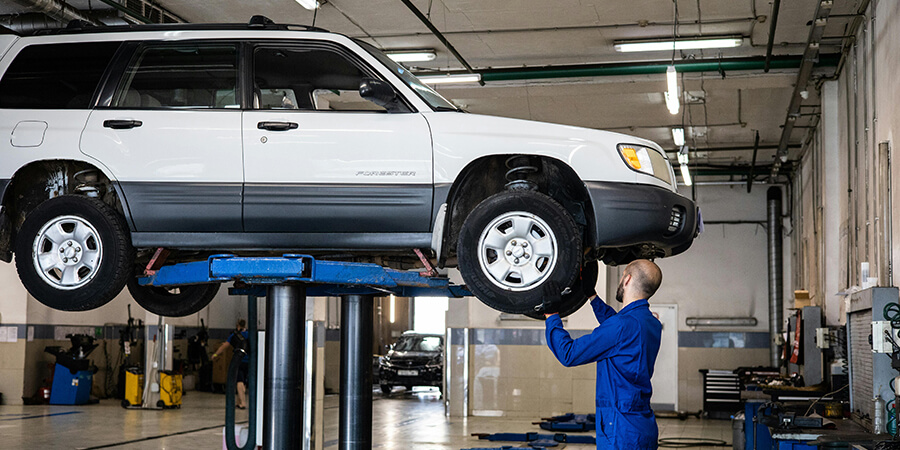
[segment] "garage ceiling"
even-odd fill
[[[677,0],[677,28],[673,0],[553,0],[412,0],[476,71],[568,65],[656,62],[671,62],[672,52],[618,53],[612,45],[619,40],[706,36],[742,36],[743,46],[731,49],[680,51],[675,56],[676,61],[720,61],[735,58],[763,59],[766,52],[773,2],[766,0]],[[671,127],[685,126],[688,144],[693,148],[692,166],[747,166],[755,134],[759,130],[761,150],[758,158],[760,165],[772,162],[799,69],[786,69],[683,73],[679,84],[687,91],[688,100],[678,115],[670,115],[664,106],[665,74],[577,78],[525,79],[439,88],[444,95],[471,112],[537,120],[625,132],[656,141],[666,149],[674,150]],[[436,49],[437,59],[412,68],[418,72],[459,72],[464,67],[400,0],[328,0],[317,11],[314,25],[367,41],[383,49]],[[292,0],[235,1],[210,3],[193,0],[158,0],[153,3],[190,22],[244,22],[259,13],[284,23],[312,24],[314,15]],[[786,0],[780,6],[773,54],[798,58],[805,49],[813,15],[820,0]],[[834,0],[820,54],[840,54],[853,14],[865,0]],[[809,127],[817,121],[816,107],[805,107],[791,138],[790,159],[796,159]],[[0,0],[0,15],[30,12],[30,0]],[[69,0],[70,5],[83,11],[108,6],[98,0]],[[814,79],[835,74],[833,64],[814,70]],[[813,84],[804,105],[819,104]],[[136,8],[140,1],[126,0],[129,7]]]

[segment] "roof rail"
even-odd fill
[[[58,35],[104,33],[149,31],[204,31],[227,30],[249,30],[299,31],[329,32],[329,30],[312,26],[292,24],[279,24],[264,16],[255,15],[246,23],[183,23],[161,24],[120,25],[110,26],[87,26],[82,23],[76,23],[70,22],[66,28],[54,29],[43,29],[27,34],[34,35]],[[0,30],[0,34],[5,34],[4,30]],[[13,34],[23,35],[9,30]]]

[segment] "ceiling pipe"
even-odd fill
[[[807,91],[813,67],[819,55],[819,43],[823,35],[833,4],[833,0],[821,0],[817,5],[811,25],[806,49],[803,55],[799,71],[783,128],[778,150],[770,175],[773,179],[777,175],[783,160],[787,158],[788,154],[787,146],[790,140],[795,122],[799,117],[802,100],[802,92]]]
[[[488,69],[480,71],[483,81],[510,81],[544,79],[659,74],[664,74],[670,61],[663,62],[650,62],[548,66],[536,67],[495,69]],[[674,64],[678,73],[699,72],[747,71],[757,71],[762,69],[765,63],[764,58],[760,56],[748,58],[737,58],[682,62]],[[782,56],[772,58],[771,67],[781,69],[799,68],[804,59],[799,56]],[[816,66],[833,66],[837,64],[839,55],[821,55]],[[432,73],[420,72],[416,75],[426,75]],[[461,70],[450,73],[462,73]]]
[[[24,34],[29,34],[35,31],[44,29],[61,28],[66,25],[62,22],[58,21],[43,13],[26,13],[22,14],[16,14],[0,16],[0,25],[17,33]]]
[[[754,178],[754,169],[756,165],[758,151],[759,149],[759,144],[760,138],[758,129],[755,133],[755,142],[754,142],[752,159],[750,167],[750,171],[748,175],[747,186],[747,194],[751,193],[752,186]]]
[[[768,74],[770,67],[770,61],[772,53],[780,6],[781,0],[774,0],[772,13],[769,30],[769,34],[766,49],[766,55],[765,59],[764,72]]]
[[[411,0],[401,0],[407,7],[431,32],[434,36],[438,38],[448,51],[465,67],[467,72],[475,75],[475,71],[463,57],[438,29],[433,24],[416,6],[412,4]],[[479,79],[478,83],[483,86],[485,81]]]
[[[45,14],[55,20],[62,23],[67,23],[74,20],[85,22],[96,26],[103,25],[102,23],[63,2],[59,0],[12,0],[16,3],[31,10],[29,11]]]

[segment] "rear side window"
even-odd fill
[[[34,45],[29,46],[20,51],[0,81],[0,108],[31,109],[87,109],[91,107],[90,102],[101,78],[106,68],[121,43],[115,42],[97,42],[95,43],[77,43]]]
[[[235,44],[219,43],[202,44],[158,45],[148,46],[139,51],[128,68],[113,100],[112,107],[134,109],[159,108],[190,109],[206,109],[239,108],[240,104],[237,89],[238,52]]]

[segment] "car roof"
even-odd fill
[[[232,31],[246,30],[257,31],[261,30],[280,31],[307,31],[329,33],[331,31],[321,28],[312,26],[292,24],[279,24],[264,16],[257,15],[252,17],[247,23],[180,23],[98,26],[77,20],[69,22],[66,28],[42,29],[31,32],[17,32],[5,27],[0,26],[0,34],[14,34],[20,36],[76,35],[89,34],[135,32],[148,32],[157,31],[161,32],[184,31]]]

